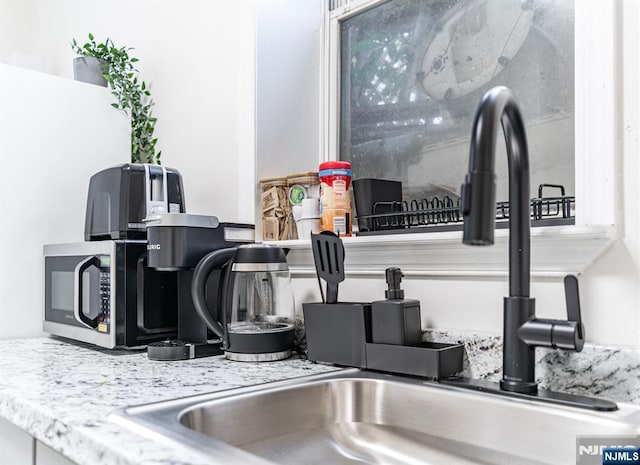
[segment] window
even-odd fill
[[[366,3],[366,8],[354,14],[346,14],[339,23],[339,93],[338,158],[352,163],[355,178],[380,178],[402,181],[404,200],[458,198],[460,185],[467,170],[470,133],[476,109],[483,94],[496,85],[508,86],[515,94],[525,119],[531,160],[531,197],[538,197],[538,186],[542,184],[562,185],[567,196],[575,196],[574,43],[574,0],[392,0]],[[508,180],[504,144],[499,144],[497,158],[497,201],[508,201]],[[559,189],[551,187],[542,192],[544,196],[559,196]]]

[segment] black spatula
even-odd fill
[[[318,234],[311,234],[311,241],[314,259],[319,282],[321,278],[327,283],[326,300],[323,295],[323,301],[328,304],[333,304],[338,302],[338,284],[345,279],[343,264],[344,264],[344,246],[339,236],[329,231],[324,231]],[[320,287],[322,294],[322,285]]]

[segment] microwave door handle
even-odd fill
[[[83,279],[82,281],[83,274],[90,266],[99,266],[99,259],[95,256],[91,256],[79,263],[75,268],[74,274],[75,278],[74,294],[74,314],[76,321],[77,321],[86,326],[94,329],[98,327],[98,318],[91,319],[86,316],[83,311]]]

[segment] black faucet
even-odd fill
[[[535,347],[550,347],[580,352],[584,346],[585,333],[581,320],[577,279],[573,276],[566,276],[564,281],[568,316],[568,320],[552,320],[535,318],[535,300],[530,295],[530,185],[529,158],[524,123],[518,106],[510,90],[505,87],[495,87],[484,95],[477,111],[473,127],[470,147],[469,170],[461,191],[461,208],[464,219],[463,243],[473,245],[493,245],[496,212],[495,193],[495,149],[499,124],[502,124],[507,149],[509,182],[509,296],[504,298],[504,322],[503,377],[500,383],[500,390],[519,394],[537,394],[538,389],[535,379]],[[595,399],[598,410],[603,410],[601,401]],[[563,398],[567,396],[557,393]],[[581,401],[588,398],[580,397]]]

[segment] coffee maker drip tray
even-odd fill
[[[147,349],[147,355],[150,360],[163,361],[171,361],[186,360],[190,359],[223,354],[222,345],[222,340],[210,341],[206,343],[192,343],[181,340],[167,340],[148,344]]]

